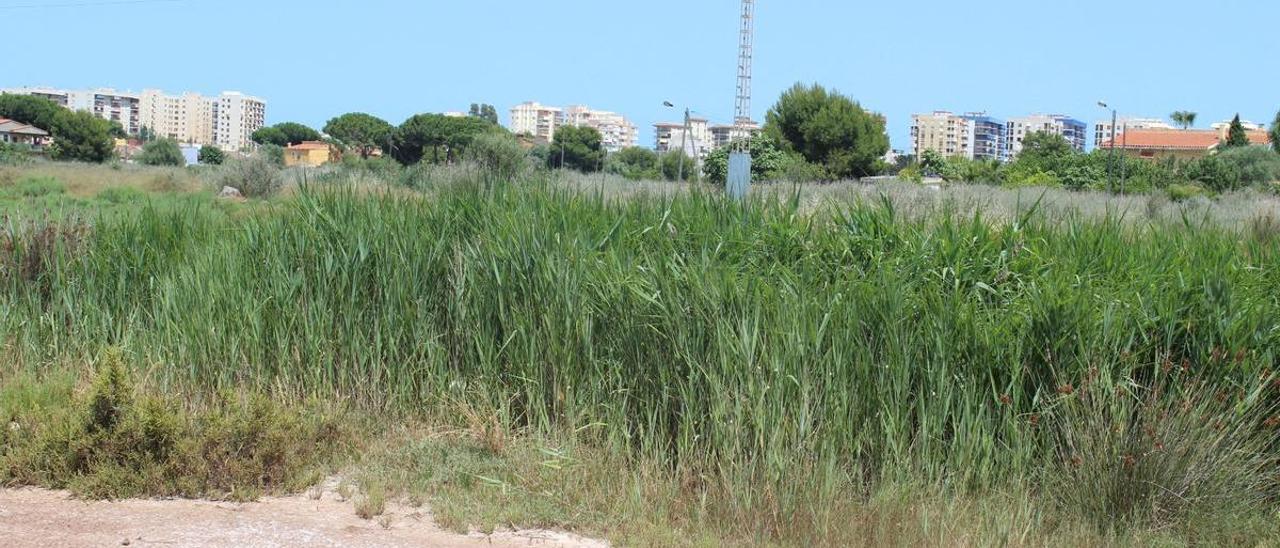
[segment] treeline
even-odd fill
[[[937,177],[947,182],[986,184],[1010,187],[1058,187],[1076,190],[1106,190],[1116,192],[1134,193],[1167,190],[1175,199],[1256,187],[1280,191],[1280,113],[1270,128],[1271,145],[1252,145],[1238,116],[1233,120],[1226,137],[1213,153],[1199,158],[1179,159],[1171,156],[1155,159],[1138,159],[1108,148],[1099,148],[1089,153],[1078,152],[1063,136],[1045,132],[1032,133],[1025,138],[1022,152],[1010,162],[945,157],[933,151],[926,151],[919,159],[909,159],[894,172],[902,178],[918,182],[927,177]]]

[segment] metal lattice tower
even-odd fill
[[[738,129],[737,133],[744,137],[748,135],[749,128],[752,123],[751,105],[752,85],[753,49],[755,19],[754,14],[755,0],[743,0],[742,5],[739,58],[738,64],[737,88],[735,114],[735,125]]]
[[[726,183],[726,193],[731,197],[741,200],[746,198],[750,188],[752,163],[750,152],[750,143],[752,120],[751,109],[753,48],[755,19],[754,13],[755,0],[742,0],[742,25],[741,30],[734,129],[731,131],[732,145],[728,161],[728,175]]]

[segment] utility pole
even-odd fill
[[[678,176],[677,181],[684,182],[684,166],[686,154],[688,134],[691,130],[690,111],[687,107],[684,113],[684,124],[682,134],[679,162]]]
[[[1112,114],[1112,122],[1110,128],[1110,136],[1108,166],[1108,193],[1113,192],[1115,188],[1116,154],[1116,142],[1119,136],[1117,129],[1118,119],[1117,110],[1110,107],[1106,101],[1099,101],[1097,104],[1104,109],[1110,109]]]

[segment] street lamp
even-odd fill
[[[691,111],[687,106],[684,110],[684,119],[681,140],[678,174],[677,181],[683,182],[684,166],[688,141],[688,136],[691,131]],[[675,108],[675,105],[669,101],[664,101],[663,105],[668,108]],[[697,146],[696,139],[694,143],[695,149]]]
[[[1113,191],[1115,182],[1114,165],[1116,161],[1115,147],[1117,138],[1117,121],[1118,123],[1117,111],[1109,106],[1107,102],[1103,101],[1098,101],[1097,105],[1105,110],[1110,110],[1112,114],[1112,123],[1110,127],[1110,157],[1108,163],[1108,176],[1109,180],[1108,189],[1108,193]]]

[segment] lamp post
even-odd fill
[[[1108,163],[1108,192],[1113,192],[1115,181],[1114,166],[1116,159],[1115,148],[1117,137],[1117,124],[1118,120],[1117,111],[1109,106],[1105,101],[1098,101],[1097,105],[1105,110],[1111,110],[1112,116],[1112,123],[1110,127],[1110,157]]]
[[[686,152],[688,144],[688,138],[691,131],[691,111],[687,106],[684,110],[684,117],[682,129],[678,174],[677,181],[683,182],[685,158],[688,154]],[[663,105],[668,108],[675,108],[675,105],[669,101],[664,101]],[[695,138],[694,147],[697,148],[697,142]],[[661,170],[661,162],[659,165]]]

